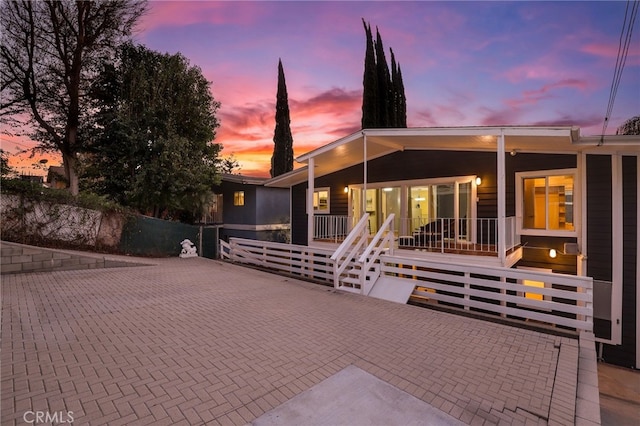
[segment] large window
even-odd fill
[[[564,171],[558,174],[520,174],[521,185],[519,189],[521,194],[520,211],[523,231],[529,230],[534,231],[575,231],[574,219],[575,215],[574,207],[575,173]]]

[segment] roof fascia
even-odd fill
[[[291,181],[295,182],[301,178],[297,175],[303,175],[304,177],[303,181],[307,180],[308,170],[308,164],[299,168],[278,176],[269,179],[264,182],[264,186],[271,187],[287,187],[294,186],[288,182],[292,182]]]
[[[586,136],[582,137],[578,140],[574,141],[574,145],[585,146],[601,146],[605,145],[624,146],[640,146],[640,135],[605,135],[604,137],[600,136]]]
[[[296,162],[305,163],[311,158],[321,154],[332,150],[339,146],[356,140],[364,135],[364,131],[359,131],[352,134],[320,147],[302,155],[296,158]]]
[[[267,179],[265,178],[254,177],[242,175],[226,174],[226,173],[221,175],[221,181],[228,182],[244,184],[259,185],[263,185]]]

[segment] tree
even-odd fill
[[[3,177],[11,175],[13,172],[12,168],[9,165],[8,157],[8,153],[4,150],[0,148],[0,176]]]
[[[221,149],[220,145],[211,143],[215,137],[215,129],[220,125],[215,115],[220,105],[212,96],[209,84],[198,67],[190,66],[188,60],[181,55],[160,54],[144,47],[125,44],[120,50],[116,63],[106,63],[91,93],[101,111],[97,116],[97,128],[90,150],[92,166],[85,172],[94,190],[121,203],[157,217],[190,219],[199,216],[201,208],[205,205],[212,186],[218,181],[217,166],[221,165],[218,156]]]
[[[368,128],[374,128],[378,126],[378,90],[375,52],[372,37],[370,26],[363,19],[363,23],[366,35],[366,46],[363,81],[363,93],[362,116],[361,124],[363,129]]]
[[[278,69],[278,82],[275,120],[276,122],[273,141],[274,141],[274,149],[271,160],[271,171],[270,169],[271,178],[293,170],[293,140],[290,127],[290,113],[288,103],[288,96],[283,68],[281,60],[279,60]]]
[[[617,130],[616,134],[625,135],[640,135],[640,115],[631,118],[624,122]]]
[[[405,128],[407,127],[406,118],[406,99],[405,92],[401,70],[399,64],[396,64],[395,56],[392,49],[390,49],[392,61],[392,76],[393,88],[392,92],[393,96],[393,122],[396,127]]]
[[[0,110],[6,121],[7,116],[16,119],[27,112],[29,119],[24,124],[33,129],[29,133],[43,151],[58,151],[62,154],[66,177],[72,194],[78,195],[78,181],[77,174],[79,158],[87,142],[85,131],[91,127],[90,117],[94,110],[86,95],[96,73],[100,61],[111,56],[118,45],[129,36],[137,20],[146,10],[146,2],[142,0],[100,0],[94,1],[45,0],[41,1],[4,1],[0,6],[0,22],[3,29],[3,38],[0,50],[0,65],[2,80]]]
[[[219,159],[217,166],[218,170],[222,173],[230,174],[234,174],[234,171],[238,170],[238,175],[240,168],[240,164],[234,154],[229,155],[231,156],[224,157]]]
[[[395,57],[391,49],[392,67],[390,73],[381,36],[377,28],[376,33],[376,39],[374,44],[370,25],[363,20],[367,42],[366,46],[363,85],[362,128],[387,128],[406,127],[406,100],[400,67],[396,62]]]

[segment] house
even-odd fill
[[[227,242],[230,237],[246,238],[256,240],[286,242],[289,237],[289,193],[288,189],[269,187],[263,185],[267,179],[231,174],[223,174],[220,184],[213,188],[214,196],[207,212],[201,222],[219,228],[219,238]]]
[[[501,126],[479,127],[384,129],[362,130],[318,148],[296,159],[305,166],[264,182],[266,188],[289,188],[291,199],[291,244],[328,251],[327,264],[333,262],[333,274],[337,288],[372,294],[384,283],[399,292],[401,277],[410,276],[408,295],[481,312],[495,310],[500,316],[547,322],[552,314],[573,319],[567,327],[582,328],[577,321],[584,319],[596,336],[600,356],[604,361],[640,369],[640,319],[638,278],[640,274],[638,217],[640,136],[581,137],[578,126]],[[359,275],[350,278],[340,261],[361,263]],[[384,249],[371,247],[385,237],[389,243]],[[569,306],[565,313],[557,313],[562,302]],[[567,299],[556,292],[569,288]],[[366,236],[358,243],[356,232]],[[375,266],[375,256],[384,259]],[[577,284],[570,279],[583,279]]]

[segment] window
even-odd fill
[[[330,188],[317,188],[314,192],[313,197],[313,201],[314,213],[319,214],[330,214]]]
[[[575,232],[574,217],[574,196],[575,174],[561,170],[560,174],[549,175],[533,174],[520,174],[521,183],[519,194],[521,198],[519,204],[522,221],[522,231],[564,231]]]
[[[244,191],[235,191],[234,194],[234,206],[244,206],[245,198],[245,196]]]

